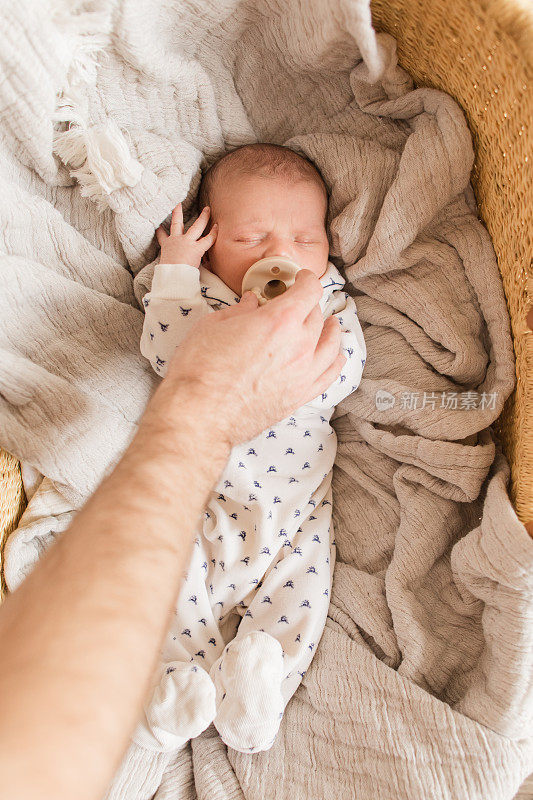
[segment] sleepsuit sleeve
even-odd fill
[[[359,385],[366,360],[366,345],[357,313],[355,301],[349,294],[341,290],[333,292],[323,312],[323,317],[334,316],[339,320],[341,333],[340,352],[345,355],[346,361],[339,376],[322,394],[305,404],[304,406],[319,409],[328,409],[335,406],[355,390]]]
[[[208,313],[213,311],[201,293],[199,269],[187,264],[159,264],[155,268],[150,291],[143,296],[142,301],[145,317],[140,343],[140,350],[143,356],[148,359],[158,375],[164,377],[175,349],[185,337],[196,322]]]

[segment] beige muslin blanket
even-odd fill
[[[506,495],[509,470],[490,427],[514,387],[514,362],[506,304],[490,239],[477,214],[469,179],[474,150],[464,116],[450,96],[428,88],[417,89],[397,63],[395,40],[372,30],[368,0],[109,0],[77,2],[6,0],[1,7],[0,88],[0,444],[44,477],[6,548],[5,575],[13,591],[124,452],[158,379],[138,350],[144,315],[133,292],[133,277],[157,255],[153,232],[180,199],[191,214],[202,170],[229,149],[246,142],[269,141],[292,147],[315,161],[330,190],[331,255],[355,298],[369,353],[361,385],[334,413],[338,444],[333,486],[338,560],[327,624],[313,663],[287,710],[272,750],[253,756],[228,751],[212,726],[177,756],[158,759],[130,748],[109,791],[109,797],[217,800],[270,798],[360,800],[506,800],[533,769],[533,545]]]

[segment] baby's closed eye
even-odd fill
[[[261,241],[260,237],[255,239],[238,239],[234,241],[242,243],[257,243]],[[311,245],[318,244],[318,242],[307,240],[296,240],[296,244],[305,245]]]

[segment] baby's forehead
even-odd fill
[[[327,193],[327,188],[318,187],[317,182],[312,179],[281,174],[271,175],[265,175],[262,171],[244,173],[237,168],[228,167],[223,176],[217,176],[216,180],[211,184],[210,191],[211,196],[218,199],[233,195],[236,190],[253,196],[254,190],[265,189],[274,193],[285,192],[288,188],[300,195],[304,194],[320,202]]]
[[[258,215],[249,216],[247,215],[235,217],[229,216],[228,220],[233,228],[241,230],[251,229],[263,225],[272,221],[270,217]],[[306,214],[297,214],[292,218],[291,223],[293,228],[299,231],[305,231],[311,233],[318,233],[323,232],[325,226],[323,222],[317,222],[316,217],[309,218]],[[286,224],[286,220],[283,216],[282,221]]]
[[[299,227],[324,230],[327,212],[327,192],[325,207],[323,193],[314,181],[303,179],[296,180],[285,176],[267,176],[260,174],[248,173],[244,175],[238,169],[233,174],[227,173],[222,181],[220,176],[211,186],[209,198],[214,216],[242,227],[265,224],[265,220],[289,222]]]

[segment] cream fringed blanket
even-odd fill
[[[355,295],[369,353],[362,384],[334,413],[339,443],[333,485],[338,560],[328,622],[313,662],[286,713],[272,750],[252,757],[227,750],[211,727],[175,758],[156,759],[133,749],[126,755],[109,796],[214,800],[278,798],[384,800],[507,800],[533,768],[533,544],[506,497],[508,469],[489,429],[513,388],[514,370],[508,316],[493,249],[477,215],[468,181],[474,154],[463,114],[451,98],[433,89],[414,89],[408,75],[397,67],[394,39],[373,32],[366,0],[191,1],[125,0],[102,4],[15,1],[3,3],[0,60],[1,159],[0,445],[46,476],[6,548],[6,578],[12,591],[123,453],[158,379],[138,351],[143,315],[133,291],[133,276],[157,254],[153,230],[182,198],[191,214],[202,169],[229,149],[246,142],[271,141],[292,147],[315,161],[330,188],[331,254]]]

